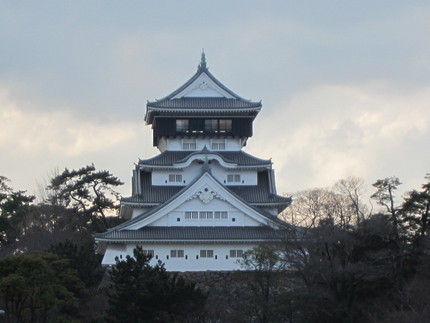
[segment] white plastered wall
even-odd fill
[[[166,150],[173,151],[183,151],[183,143],[191,143],[191,142],[196,144],[196,151],[202,150],[206,146],[208,150],[212,150],[212,143],[216,142],[217,143],[221,142],[225,143],[225,149],[222,151],[240,151],[243,145],[241,138],[212,138],[208,137],[188,138],[163,138],[159,140],[158,149],[162,152]]]
[[[168,213],[157,220],[149,224],[149,226],[225,226],[259,226],[261,223],[251,218],[226,201],[221,200],[215,197],[210,203],[205,204],[198,198],[194,198],[191,200],[187,201],[174,210]],[[228,219],[185,219],[185,211],[228,211]]]
[[[143,250],[154,250],[154,256],[151,261],[151,265],[155,265],[158,260],[164,263],[167,271],[224,271],[239,270],[243,269],[239,262],[241,257],[230,257],[230,250],[240,250],[244,251],[252,249],[257,244],[242,244],[238,243],[226,244],[193,243],[194,244],[140,244]],[[102,262],[103,265],[111,265],[115,264],[115,257],[121,255],[123,260],[128,255],[133,256],[133,250],[136,246],[135,244],[121,245],[109,244]],[[170,254],[171,250],[184,250],[184,257],[178,258],[172,258]],[[213,250],[213,257],[209,258],[204,258],[200,257],[200,250]]]
[[[185,186],[197,178],[202,173],[202,164],[199,164],[198,161],[193,161],[186,169],[157,170],[153,170],[152,175],[152,185],[164,186],[173,186],[171,185]],[[225,170],[216,160],[211,160],[209,166],[212,174],[220,183],[228,185],[258,185],[257,176],[257,170],[251,170],[235,169]],[[182,182],[169,182],[169,175],[173,174],[178,174],[182,175]],[[236,175],[240,175],[240,182],[227,183],[227,177],[229,174]]]

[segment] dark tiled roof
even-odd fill
[[[266,166],[271,165],[271,160],[266,160],[257,158],[243,151],[210,151],[206,149],[201,150],[203,151],[166,151],[152,158],[144,160],[139,160],[139,165],[158,166],[173,166],[173,164],[186,161],[190,157],[197,154],[212,154],[221,157],[225,162],[230,163],[234,163],[240,166]]]
[[[170,94],[162,99],[147,103],[147,109],[145,119],[146,122],[151,123],[153,122],[153,116],[161,110],[180,109],[181,111],[188,109],[195,112],[199,110],[219,110],[223,112],[235,110],[239,112],[241,110],[245,111],[249,109],[254,110],[253,114],[256,115],[261,108],[261,102],[254,102],[244,99],[232,91],[224,85],[211,74],[206,67],[202,66],[197,71],[186,83]],[[232,97],[232,99],[222,98],[195,98],[187,97],[176,99],[172,99],[189,86],[203,73],[207,75],[211,80]]]
[[[158,204],[164,202],[184,188],[183,186],[154,186],[149,190],[145,191],[144,195],[136,195],[129,197],[123,197],[120,201],[129,204]]]
[[[270,187],[268,181],[268,172],[258,172],[258,186],[226,186],[226,188],[243,200],[250,204],[258,206],[271,205],[278,205],[283,209],[291,203],[291,198],[277,195],[270,192]],[[121,203],[132,204],[156,204],[163,203],[172,197],[184,188],[184,186],[151,186],[151,177],[150,173],[143,173],[142,182],[144,195],[137,195],[121,199]]]
[[[257,227],[145,227],[139,230],[115,230],[109,231],[95,235],[96,240],[102,241],[106,240],[111,241],[136,240],[150,240],[155,242],[169,240],[178,240],[182,241],[193,240],[213,241],[226,240],[232,241],[247,240],[277,240],[284,239],[288,236],[286,230],[276,230],[262,225]]]
[[[227,186],[231,191],[249,203],[254,204],[260,205],[269,204],[278,204],[289,205],[291,202],[291,198],[277,195],[270,192],[270,189],[267,172],[258,172],[258,186]]]
[[[261,108],[261,102],[253,102],[241,99],[234,99],[211,97],[206,98],[202,98],[184,97],[186,98],[170,99],[166,99],[147,103],[147,106],[153,108],[169,109],[176,110],[174,109],[206,110],[221,110],[223,111],[228,110],[245,109],[243,110]]]
[[[122,203],[131,204],[156,204],[163,203],[176,194],[184,188],[184,186],[155,186],[151,185],[151,173],[143,172],[141,180],[142,184],[143,195],[135,195],[130,197],[122,198],[121,201]]]

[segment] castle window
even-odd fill
[[[232,120],[230,119],[220,119],[219,122],[219,131],[222,132],[230,132],[232,129]]]
[[[184,141],[183,144],[183,150],[196,150],[196,142],[194,141]]]
[[[239,258],[243,256],[243,250],[230,250],[230,257],[233,258]]]
[[[214,218],[217,219],[227,219],[228,217],[228,213],[225,211],[218,211],[214,212]]]
[[[200,257],[203,258],[213,258],[214,254],[213,256],[213,250],[200,250]]]
[[[198,219],[198,212],[196,211],[186,211],[185,214],[185,219]]]
[[[213,142],[211,146],[212,148],[212,150],[225,150],[225,142]]]
[[[184,256],[184,250],[170,250],[170,257],[175,258],[183,258]]]
[[[218,120],[216,119],[208,119],[210,120],[205,120],[205,130],[208,131],[217,132],[218,130]]]
[[[182,175],[180,174],[170,174],[169,177],[169,182],[172,183],[181,183],[182,181]]]
[[[176,120],[176,131],[179,132],[188,132],[189,128],[189,120],[185,119],[180,119]]]
[[[227,182],[230,183],[239,183],[241,181],[241,177],[240,174],[231,174],[227,175]]]
[[[199,218],[202,219],[213,219],[213,212],[209,211],[202,211],[201,213],[200,211]]]
[[[143,249],[142,251],[144,255],[150,256],[153,257],[154,255],[154,250]]]
[[[221,133],[231,132],[232,128],[232,120],[230,119],[206,119],[205,122],[205,131]]]

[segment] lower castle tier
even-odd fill
[[[139,160],[133,172],[131,197],[122,198],[120,213],[126,220],[123,224],[95,236],[100,252],[104,252],[103,265],[115,264],[115,257],[133,255],[133,250],[138,244],[147,253],[153,255],[152,262],[162,261],[168,271],[240,270],[239,260],[245,251],[265,242],[276,241],[284,238],[287,225],[276,216],[292,202],[290,198],[277,195],[271,160],[259,159],[242,151],[252,133],[252,123],[261,108],[261,103],[243,99],[223,85],[208,70],[203,53],[202,60],[195,75],[178,89],[163,99],[148,103],[145,120],[153,129],[155,146],[160,150],[160,154],[150,159]]]

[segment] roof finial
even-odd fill
[[[199,71],[201,69],[206,69],[207,67],[206,56],[205,58],[204,48],[202,51],[201,57],[201,61],[198,67]]]

